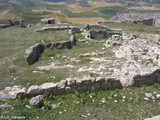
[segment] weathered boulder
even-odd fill
[[[41,23],[44,24],[55,24],[55,19],[51,18],[43,18],[45,19],[41,19]]]
[[[38,107],[42,107],[44,103],[43,104],[44,99],[44,95],[39,95],[35,97],[33,97],[31,98],[30,103],[32,105]]]
[[[26,50],[25,52],[26,56],[25,56],[29,65],[31,65],[37,62],[41,56],[41,55],[45,49],[44,45],[40,44],[36,44],[32,46],[27,49]]]
[[[0,100],[13,99],[15,99],[19,97],[22,98],[26,96],[26,88],[23,88],[19,86],[14,86],[12,87],[7,87],[2,91],[0,91]]]
[[[13,106],[12,105],[4,104],[2,105],[0,105],[0,112],[3,112],[8,110],[12,110],[13,108]]]

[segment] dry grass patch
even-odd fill
[[[91,10],[91,8],[85,8],[75,4],[71,4],[67,6],[69,10],[73,12],[74,13],[78,13],[85,12]]]
[[[89,5],[93,7],[93,8],[106,7],[122,7],[124,5],[120,3],[108,3],[104,1],[88,1]]]
[[[67,3],[63,2],[45,2],[49,5],[65,5]]]
[[[68,18],[68,21],[74,24],[81,24],[92,23],[96,23],[98,21],[104,21],[106,19],[102,18],[98,17],[100,18]]]
[[[0,12],[0,19],[7,19],[17,17],[19,16],[15,14],[10,12],[10,10],[5,10],[7,11]]]

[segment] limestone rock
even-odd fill
[[[31,98],[30,103],[31,105],[39,107],[42,107],[43,105],[44,96],[42,95],[38,95],[38,96]]]
[[[121,45],[123,41],[122,36],[118,35],[113,35],[113,36],[109,38],[106,42],[105,46],[108,47],[117,46]]]
[[[25,52],[26,56],[25,56],[29,65],[31,65],[38,61],[41,56],[42,52],[43,54],[44,49],[44,45],[40,44],[36,44],[32,46],[27,49],[26,50]]]
[[[2,91],[0,93],[0,100],[13,99],[15,99],[19,97],[21,98],[25,97],[26,93],[26,88],[22,88],[21,86],[15,86],[11,87],[7,87]]]
[[[160,69],[156,68],[157,67],[151,68],[150,68],[143,66],[136,64],[138,65],[132,64],[124,64],[120,70],[114,72],[113,76],[114,76],[119,79],[123,87],[130,87],[134,86],[139,87],[145,85],[152,85],[156,83],[160,83]]]
[[[8,110],[12,110],[13,108],[13,106],[12,105],[4,104],[2,105],[0,105],[0,111],[3,112]]]
[[[48,109],[54,109],[58,107],[60,105],[54,104],[50,104],[52,105],[48,106]]]
[[[29,97],[32,96],[30,97],[35,96],[41,94],[42,90],[41,89],[38,85],[33,85],[28,89],[27,94]]]

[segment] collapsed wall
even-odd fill
[[[75,26],[53,26],[51,27],[43,27],[40,29],[35,30],[35,32],[48,31],[48,30],[52,31],[56,31],[67,30],[72,30],[73,33],[80,33],[81,32],[80,28],[79,28]]]
[[[88,24],[84,26],[84,28],[83,35],[84,35],[86,39],[105,39],[111,37],[113,35],[117,34],[118,35],[122,35],[122,32],[119,30],[113,30],[109,28],[106,26],[104,26],[96,24]]]
[[[14,18],[10,19],[9,20],[10,27],[11,26],[19,25],[23,28],[27,27],[25,26],[25,22],[24,19]]]
[[[45,18],[40,20],[41,24],[55,24],[56,23],[55,19],[51,18]]]
[[[75,45],[76,47],[76,40],[74,35],[71,35],[70,39],[71,40],[62,42],[50,43],[45,45],[41,44],[36,44],[32,46],[27,49],[26,48],[25,55],[26,53],[25,58],[26,58],[29,65],[31,65],[37,62],[41,56],[42,53],[46,50],[61,50],[70,49],[74,47]]]
[[[152,26],[156,27],[159,27],[159,25],[157,26],[157,22],[159,23],[158,19],[160,19],[160,13],[122,13],[124,14],[120,14],[115,16],[111,18],[112,21],[119,22],[126,22],[137,23],[141,23]]]
[[[158,69],[151,70],[147,69],[143,69],[135,70],[131,69],[127,72],[133,72],[126,77],[124,72],[119,71],[121,72],[121,76],[111,77],[102,77],[94,78],[90,77],[78,78],[69,78],[65,80],[61,80],[60,82],[54,83],[45,83],[41,85],[33,85],[27,89],[28,88],[18,86],[10,87],[6,87],[4,90],[0,91],[0,100],[12,99],[21,98],[34,97],[38,95],[42,95],[46,93],[50,95],[63,95],[78,92],[83,92],[95,90],[98,91],[116,89],[120,89],[124,87],[139,87],[145,85],[152,85],[156,83],[160,83],[160,69],[156,68]],[[124,82],[124,77],[127,80],[125,81]],[[123,72],[123,76],[122,74]]]

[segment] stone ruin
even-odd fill
[[[41,24],[55,24],[55,22],[56,24],[55,19],[51,18],[45,18],[40,20]]]
[[[117,34],[116,34],[112,36],[107,40],[106,41],[105,47],[106,45],[106,47],[119,46],[122,44],[123,40],[122,36]]]
[[[133,69],[125,69],[126,71],[131,72],[131,73],[126,77],[124,73],[123,76],[109,77],[100,77],[94,78],[90,77],[78,78],[77,77],[73,78],[69,78],[65,80],[61,80],[60,82],[54,83],[45,83],[41,85],[32,85],[31,87],[27,88],[19,86],[10,87],[6,87],[4,90],[0,91],[0,100],[13,99],[19,98],[23,98],[30,97],[28,98],[34,97],[40,95],[44,95],[42,94],[47,93],[51,95],[61,95],[73,93],[78,92],[85,92],[94,90],[99,91],[106,90],[115,89],[119,88],[120,89],[124,87],[139,87],[145,85],[152,85],[156,83],[160,83],[160,69],[156,69],[149,70],[145,69],[140,70],[142,69],[137,70]],[[126,79],[127,77],[127,81],[124,81],[125,77]]]
[[[160,28],[160,19],[159,21],[160,17],[160,13],[126,13],[122,14],[119,14],[111,18],[112,21],[119,22],[127,22],[136,23],[140,23],[155,27]]]
[[[111,37],[111,36],[116,34],[120,35],[123,33],[119,30],[112,30],[105,26],[104,26],[97,24],[87,24],[86,26],[85,24],[83,35],[84,35],[86,39],[105,39]]]
[[[48,30],[51,31],[56,31],[67,30],[71,30],[73,34],[74,33],[80,33],[81,31],[79,27],[73,26],[53,26],[51,27],[43,27],[40,29],[35,30],[35,32],[48,31]]]
[[[9,24],[0,24],[0,28],[5,28],[13,26],[20,25],[21,28],[26,28],[25,22],[24,19],[14,18],[10,19],[9,20]]]
[[[46,51],[49,50],[61,50],[70,49],[74,47],[75,45],[76,47],[76,40],[74,35],[71,35],[70,39],[71,40],[62,42],[50,43],[45,45],[41,44],[36,44],[32,46],[27,49],[26,48],[25,54],[26,54],[25,56],[29,65],[31,65],[37,62],[41,56],[42,53],[46,50]]]
[[[138,38],[138,36],[134,35],[130,37],[124,35],[124,33],[123,32],[123,37],[119,35],[113,35],[107,42],[106,40],[106,45],[107,47],[121,45],[119,48],[113,49],[114,54],[115,52],[115,57],[119,58],[123,58],[127,60],[123,63],[121,68],[115,68],[112,73],[107,76],[103,76],[93,77],[88,76],[80,77],[82,78],[76,77],[66,78],[66,79],[56,83],[45,83],[41,85],[33,85],[28,88],[23,87],[19,86],[7,87],[4,90],[0,91],[0,100],[12,99],[21,98],[31,98],[30,103],[35,106],[35,102],[34,99],[43,98],[43,94],[47,93],[50,95],[63,95],[72,93],[81,92],[91,91],[93,90],[98,91],[114,89],[118,88],[119,89],[127,87],[140,87],[144,85],[153,85],[157,83],[158,85],[160,82],[160,72],[159,65],[160,67],[159,61],[160,51],[159,47],[155,42],[154,44],[155,40],[154,38],[154,42],[149,40],[148,41],[141,38]],[[74,36],[71,36],[71,38],[70,42],[54,43],[45,45],[37,44],[29,49],[27,50],[28,58],[26,59],[31,59],[31,64],[37,61],[44,50],[67,49],[69,49],[75,46],[76,41]],[[147,60],[151,60],[149,64],[141,63],[143,59]],[[159,40],[160,36],[158,36],[157,41]],[[39,52],[38,55],[34,54],[35,53],[36,53]],[[34,60],[32,62],[32,59],[36,59]],[[69,43],[69,47],[67,47],[68,45]]]
[[[19,25],[23,28],[27,27],[25,25],[24,19],[14,18],[10,19],[9,20],[10,27],[11,26]]]

